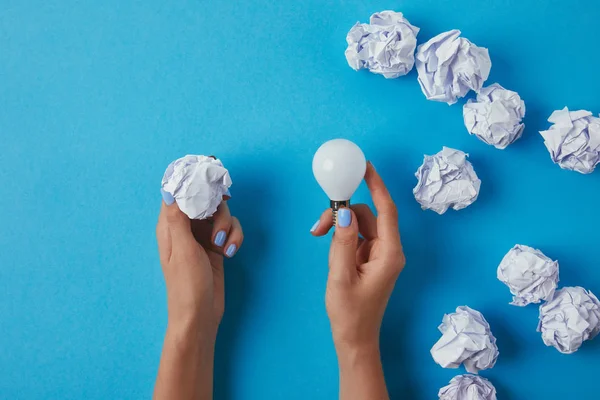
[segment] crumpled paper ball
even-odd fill
[[[570,112],[566,106],[561,110],[557,110],[552,113],[548,121],[554,124],[547,131],[540,131],[553,162],[558,164],[563,169],[576,171],[585,174],[591,173],[600,160],[600,118],[593,117],[591,112],[583,110]]]
[[[540,306],[539,322],[537,330],[542,333],[542,339],[547,346],[554,346],[560,353],[570,354],[578,350],[584,341],[592,339],[600,333],[600,303],[595,295],[581,287],[565,287],[556,291],[552,299]]]
[[[476,46],[467,39],[458,37],[462,33],[458,30],[452,30],[438,35],[418,47],[416,55],[416,64],[420,86],[427,99],[436,101],[445,102],[450,105],[456,103],[458,98],[462,98],[471,90],[478,92],[488,77],[491,69],[491,62],[487,48]]]
[[[525,306],[532,303],[539,303],[543,300],[547,300],[552,297],[557,287],[559,270],[558,262],[552,260],[546,256],[539,250],[523,245],[516,245],[505,255],[497,269],[497,275],[498,279],[507,285],[513,295],[513,301],[509,304],[520,306]]]
[[[474,171],[471,163],[466,160],[467,154],[459,150],[443,147],[443,149],[434,156],[425,156],[424,161],[415,174],[419,182],[413,190],[414,197],[421,205],[422,209],[430,209],[442,215],[450,206],[455,210],[463,209],[473,203],[478,198],[481,182]]]
[[[463,116],[465,125],[469,133],[476,136],[484,142],[499,149],[503,149],[520,138],[525,126],[522,121],[525,115],[525,104],[516,92],[505,89],[496,83],[489,86],[482,88],[478,94],[476,100],[469,99],[463,108]]]
[[[210,217],[216,212],[224,197],[229,195],[229,188],[232,183],[229,173],[220,160],[202,155],[188,155],[176,160],[168,166],[162,180],[162,189],[172,195],[181,210],[191,219],[205,219]]]
[[[496,390],[489,380],[476,375],[465,374],[454,377],[447,386],[440,389],[438,394],[439,400],[496,400]]]
[[[489,325],[481,313],[466,306],[459,306],[454,313],[444,315],[443,322],[438,328],[443,335],[431,350],[432,357],[442,368],[457,368],[463,363],[468,372],[477,374],[480,370],[492,368],[495,364],[499,354],[495,338],[491,332]]]
[[[420,29],[410,24],[408,20],[404,18],[402,12],[382,11],[371,16],[369,24],[356,23],[349,32],[346,39],[348,44],[345,54],[348,63],[353,70],[367,69],[373,73],[380,74],[389,79],[396,78],[406,74],[414,67],[414,54],[417,41],[416,37]]]

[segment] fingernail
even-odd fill
[[[225,196],[231,197],[231,194],[229,189],[228,189],[225,194]]]
[[[231,258],[235,253],[237,249],[237,246],[234,244],[230,244],[232,245],[229,245],[225,253],[227,257]]]
[[[373,170],[377,170],[376,169],[371,161],[369,161],[369,163],[373,169]]]
[[[311,228],[310,231],[311,233],[315,231],[318,227],[320,223],[320,220],[317,220]]]
[[[215,244],[216,245],[220,247],[224,245],[226,238],[226,232],[221,230],[216,234],[214,242]]]
[[[351,213],[349,209],[345,208],[341,208],[338,212],[337,217],[337,225],[342,228],[347,227],[351,224]]]
[[[164,201],[166,205],[172,205],[175,201],[174,197],[168,192],[167,192],[161,188],[161,193],[163,200]]]

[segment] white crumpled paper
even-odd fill
[[[465,374],[454,377],[447,386],[440,389],[438,394],[439,400],[497,400],[496,394],[496,390],[489,380],[476,375]]]
[[[373,73],[380,74],[389,79],[405,75],[414,67],[414,54],[417,41],[416,36],[419,32],[419,28],[410,24],[400,12],[382,11],[371,16],[369,24],[356,23],[349,32],[346,39],[348,44],[345,54],[349,66],[355,70],[366,68]]]
[[[537,330],[542,333],[542,339],[547,346],[554,346],[560,353],[570,354],[578,350],[584,341],[592,339],[600,332],[600,303],[594,294],[581,287],[565,287],[556,291],[552,299],[540,306],[540,319]]]
[[[476,100],[470,99],[463,107],[463,116],[465,125],[470,134],[475,135],[484,142],[494,146],[499,149],[503,149],[520,138],[525,126],[522,122],[525,114],[525,104],[516,92],[505,89],[500,85],[496,83],[489,86],[482,88],[478,94]]]
[[[496,343],[496,339],[491,332],[489,325],[481,313],[466,306],[459,306],[454,313],[444,315],[443,322],[438,328],[443,335],[433,347],[431,353],[435,362],[445,368],[458,368],[462,363],[468,372],[477,374],[480,370],[491,368],[495,365],[499,353]]]
[[[478,92],[488,77],[491,69],[491,62],[487,48],[476,46],[467,39],[458,37],[462,33],[458,30],[452,30],[438,35],[418,47],[416,55],[416,64],[420,86],[427,99],[448,103],[450,105],[456,103],[458,98],[462,98],[471,90]]]
[[[559,280],[559,269],[558,262],[552,260],[546,256],[539,250],[523,245],[516,245],[505,255],[497,269],[497,275],[498,279],[507,285],[513,295],[513,301],[509,304],[520,306],[525,306],[532,303],[539,303],[543,300],[547,300],[551,298],[555,291]]]
[[[424,161],[415,174],[419,182],[413,190],[415,198],[421,205],[422,209],[430,209],[442,215],[450,207],[457,210],[467,207],[477,199],[479,193],[481,182],[478,178],[470,162],[466,160],[467,154],[459,150],[444,147],[441,151],[433,156],[425,156]]]
[[[585,174],[591,173],[600,160],[600,118],[593,117],[591,112],[583,110],[570,112],[567,107],[560,110],[554,111],[549,118],[548,121],[554,124],[548,130],[540,132],[553,161],[563,169],[576,171]]]
[[[229,173],[220,160],[210,157],[199,155],[187,155],[184,157],[176,160],[168,166],[162,180],[162,189],[173,196],[181,210],[191,219],[206,219],[213,215],[222,201],[224,196],[229,194],[228,190],[232,183]]]

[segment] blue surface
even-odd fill
[[[560,261],[562,285],[581,285],[599,294],[598,198],[600,194],[600,171],[586,177],[553,165],[538,133],[553,110],[566,106],[600,112],[598,1],[510,0],[415,1],[313,0],[198,1],[194,2],[124,1],[87,2],[3,0],[0,9],[0,180],[4,188],[0,200],[0,399],[141,399],[151,396],[166,320],[164,287],[153,233],[160,203],[159,182],[167,163],[187,153],[219,154],[234,179],[232,208],[244,225],[247,241],[226,268],[227,308],[219,339],[216,366],[216,399],[333,399],[337,392],[337,368],[324,305],[328,239],[313,239],[307,231],[328,202],[311,175],[311,159],[316,147],[329,138],[344,137],[356,141],[382,174],[398,204],[408,264],[391,299],[382,330],[382,349],[386,376],[393,399],[430,399],[459,371],[439,368],[428,354],[443,314],[464,303],[483,312],[497,337],[501,355],[495,368],[482,374],[497,386],[501,399],[594,399],[599,371],[600,341],[586,343],[578,353],[566,356],[544,346],[536,330],[537,307],[509,307],[510,293],[494,276],[502,255],[518,242],[534,246]],[[346,32],[355,22],[385,8],[403,11],[410,22],[422,28],[418,42],[455,27],[475,43],[489,48],[493,63],[490,80],[520,93],[527,104],[525,137],[501,152],[469,136],[463,126],[461,106],[425,101],[415,74],[392,81],[348,68],[344,56]],[[467,151],[483,183],[479,200],[467,209],[442,215],[421,211],[413,196],[414,174],[424,155],[436,153],[444,145]],[[367,190],[362,186],[353,201],[367,200]]]

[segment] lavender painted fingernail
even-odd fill
[[[310,231],[311,233],[315,231],[318,227],[320,223],[320,220],[317,220],[311,228]]]
[[[172,205],[175,201],[174,197],[168,192],[167,192],[161,188],[161,193],[163,200],[167,206]]]
[[[226,235],[225,231],[221,230],[216,235],[214,240],[214,244],[220,247],[224,244],[226,239]]]
[[[237,249],[237,246],[234,244],[230,244],[232,245],[229,245],[225,253],[227,257],[231,258],[235,253]]]
[[[338,211],[337,220],[337,224],[338,226],[343,228],[348,227],[351,223],[351,219],[352,217],[349,209],[347,208],[342,208]]]

